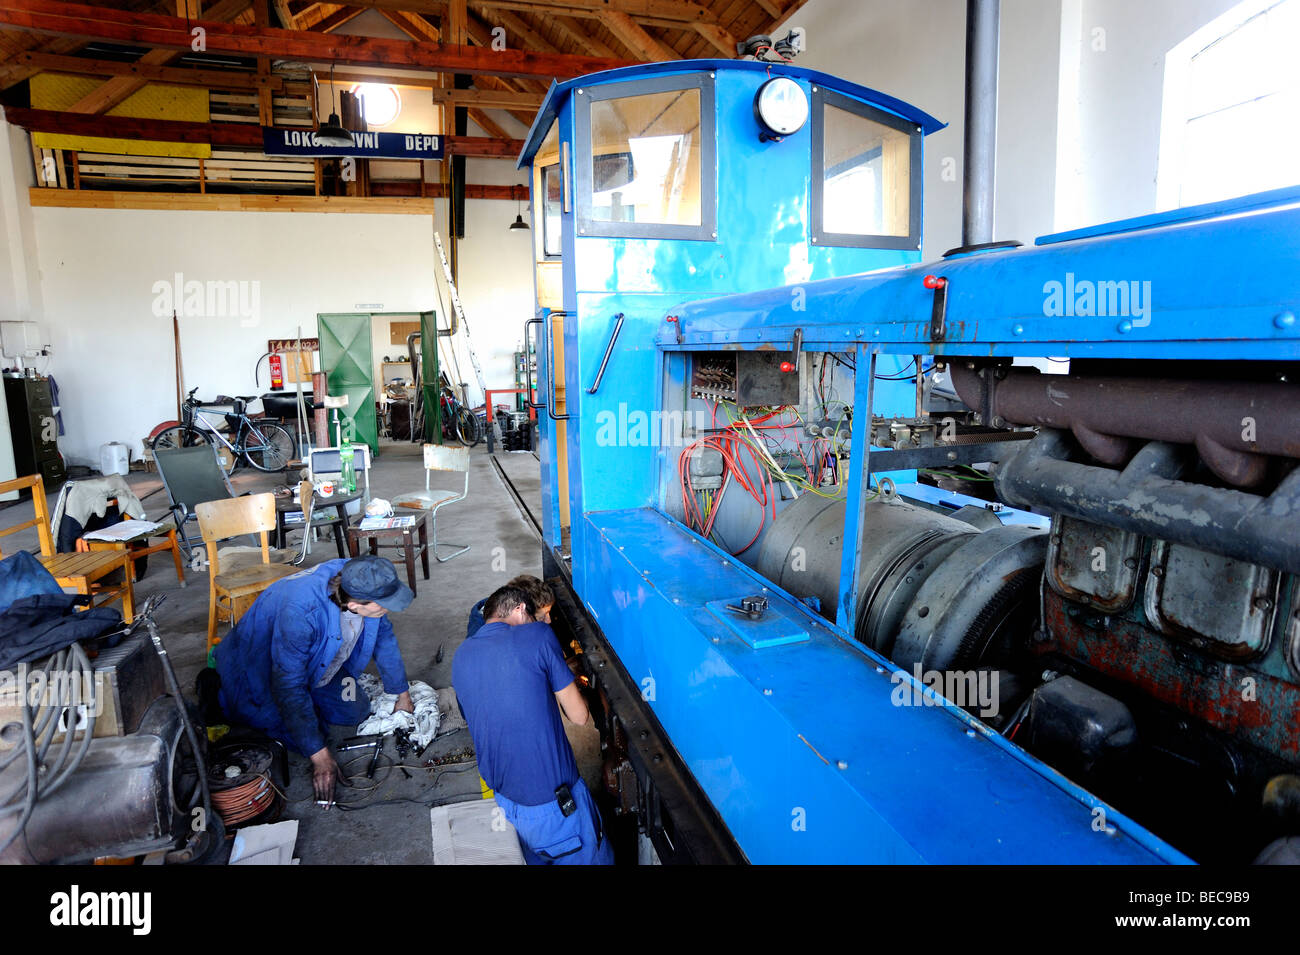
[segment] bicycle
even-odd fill
[[[477,445],[484,435],[485,424],[478,414],[465,406],[457,397],[454,391],[443,377],[440,398],[443,437],[448,438],[455,437],[464,445],[471,448]]]
[[[198,446],[201,442],[210,445],[223,469],[228,473],[236,468],[241,457],[252,467],[265,472],[284,471],[293,459],[296,447],[295,439],[289,431],[275,422],[251,420],[246,413],[246,404],[257,396],[238,396],[233,400],[231,412],[216,412],[195,398],[197,388],[190,390],[183,407],[183,422],[160,431],[151,441],[154,450]],[[229,431],[225,432],[207,416],[220,414]],[[233,440],[227,440],[226,433],[233,433]],[[223,447],[228,455],[220,454]]]

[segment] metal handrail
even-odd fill
[[[597,391],[602,380],[609,360],[613,351],[624,321],[624,313],[619,313],[615,316],[616,322],[614,327],[595,379],[592,385],[588,390],[588,394],[594,395]]]

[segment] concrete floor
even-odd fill
[[[431,580],[424,581],[417,566],[417,596],[409,609],[392,617],[409,678],[440,688],[449,686],[454,653],[464,638],[467,616],[472,604],[519,573],[540,573],[540,545],[481,444],[471,452],[468,499],[438,513],[438,539],[471,545],[470,551],[444,564],[431,560]],[[476,763],[466,763],[441,771],[437,780],[421,769],[412,769],[410,780],[395,769],[361,811],[320,810],[314,803],[307,760],[295,755],[290,762],[289,802],[283,817],[300,819],[297,855],[303,864],[432,863],[429,805],[481,798]],[[188,587],[180,588],[167,554],[151,558],[146,576],[135,585],[137,604],[150,594],[165,592],[169,598],[156,614],[183,690],[192,695],[195,677],[203,666],[209,584],[205,571],[186,571]],[[383,442],[371,473],[371,496],[387,498],[425,485],[419,445]],[[520,493],[539,514],[540,492],[537,459],[529,453],[502,453],[497,457]],[[565,723],[583,775],[595,792],[601,774],[596,730]],[[128,479],[153,518],[163,515],[169,502],[156,475],[134,471]],[[288,481],[289,475],[268,475],[241,467],[231,481],[237,493],[270,490]],[[418,760],[408,755],[408,767],[434,757],[473,746],[467,731],[438,737]],[[31,518],[30,501],[0,509],[0,527]],[[338,557],[332,537],[315,541],[307,565]],[[18,548],[37,550],[35,529],[5,539],[6,553]],[[433,486],[455,487],[454,476],[434,473]],[[363,776],[367,758],[348,752],[339,758],[357,757],[357,768]],[[356,732],[348,728],[335,731],[332,741]],[[395,757],[391,738],[385,752]]]

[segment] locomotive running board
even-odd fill
[[[626,754],[637,778],[637,813],[642,831],[649,837],[662,864],[744,864],[748,861],[728,829],[675,750],[632,678],[626,673],[598,625],[576,599],[564,562],[547,546],[543,544],[543,568],[557,601],[552,618],[552,626],[563,647],[576,640],[582,651],[580,659],[593,688],[607,699],[611,710],[626,732]],[[613,726],[598,706],[591,709],[603,743],[612,745]]]

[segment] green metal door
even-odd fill
[[[421,382],[424,411],[424,440],[428,443],[442,444],[442,431],[438,352],[437,348],[438,334],[435,311],[420,312],[421,340]]]
[[[372,346],[372,320],[370,314],[320,314],[318,318],[318,335],[320,342],[321,366],[327,376],[328,393],[332,396],[348,396],[348,406],[338,410],[345,441],[364,442],[376,454],[378,434]]]

